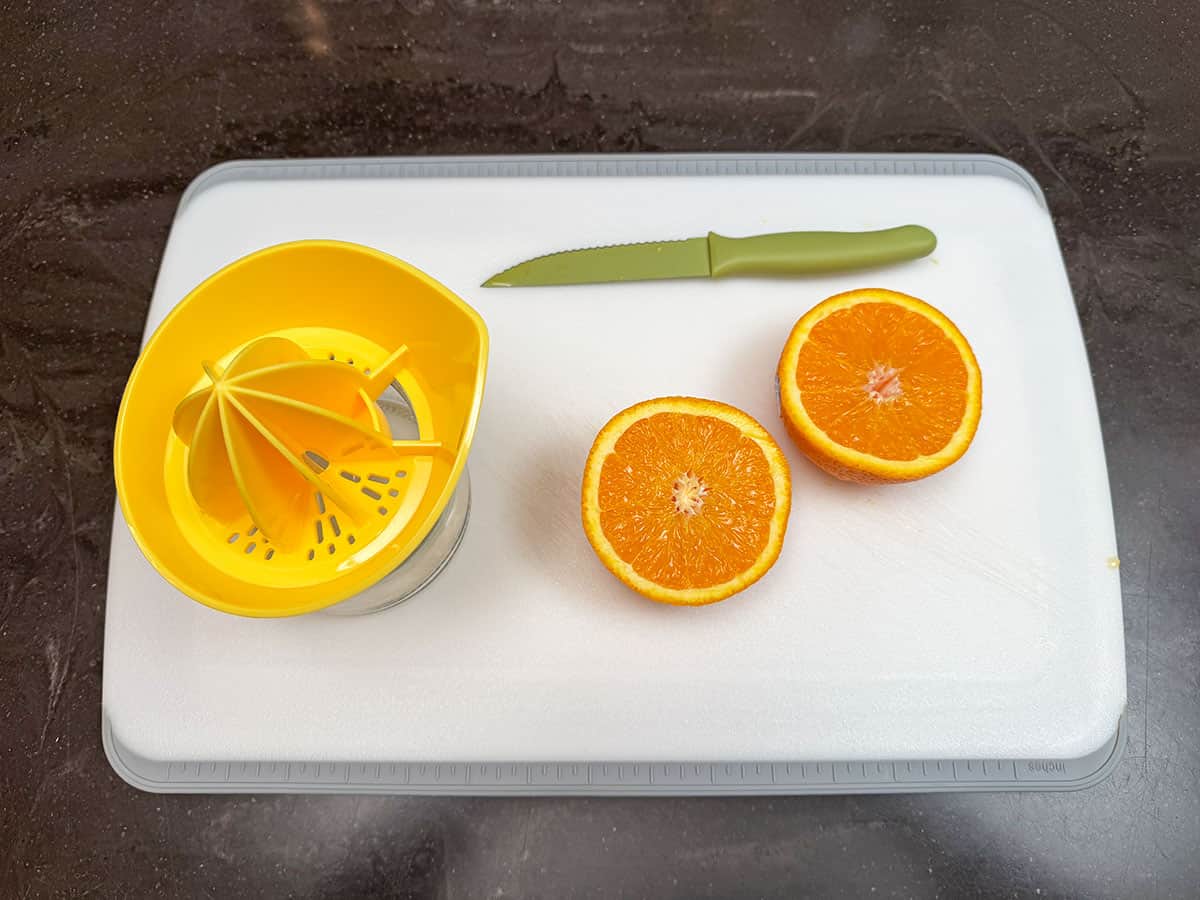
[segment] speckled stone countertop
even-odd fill
[[[0,19],[0,781],[0,896],[800,897],[1194,897],[1200,886],[1200,281],[1200,11],[1192,0],[808,3],[701,2],[564,4],[422,0],[88,4],[53,1],[8,9]],[[171,213],[191,177],[226,158],[340,155],[632,151],[988,151],[1013,158],[1039,178],[1056,219],[1092,362],[1111,477],[1123,574],[1129,681],[1128,754],[1108,782],[1082,793],[670,800],[173,797],[137,793],[109,770],[99,740],[105,578],[112,507],[111,438],[118,401],[134,359]]]

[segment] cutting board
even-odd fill
[[[1107,477],[1088,361],[1053,225],[1036,184],[1023,170],[996,158],[782,156],[391,160],[227,164],[201,175],[183,198],[166,247],[148,318],[147,335],[188,291],[220,267],[260,247],[303,238],[352,240],[396,255],[439,279],[482,313],[490,331],[491,356],[483,410],[471,459],[471,519],[459,552],[436,582],[398,609],[365,618],[242,619],[213,611],[175,592],[142,558],[116,512],[108,598],[103,701],[109,743],[131,757],[169,764],[236,760],[323,763],[646,764],[679,760],[740,765],[799,761],[1080,759],[1112,743],[1126,699],[1118,562]],[[675,393],[720,399],[757,417],[789,452],[794,507],[781,559],[761,582],[725,603],[694,609],[659,606],[628,592],[595,559],[579,523],[580,479],[590,441],[612,414],[638,400]],[[871,487],[840,483],[817,471],[790,444],[779,419],[773,369],[790,327],[811,305],[840,290],[880,286],[919,296],[946,312],[973,344],[983,373],[984,411],[975,443],[958,465],[917,484]],[[701,280],[529,289],[482,289],[484,278],[520,260],[558,249],[622,242],[807,229],[863,231],[909,223],[930,227],[940,243],[927,259],[868,272],[808,278]]]

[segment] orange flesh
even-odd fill
[[[658,413],[633,423],[621,436],[601,468],[598,496],[600,526],[617,555],[641,576],[669,589],[701,588],[724,583],[753,566],[766,548],[775,507],[775,489],[771,470],[762,448],[733,425],[715,417],[680,413]]]
[[[942,329],[925,317],[894,304],[866,302],[830,314],[815,325],[799,353],[795,376],[805,409],[814,424],[837,443],[884,459],[903,461],[935,453],[948,445],[966,414],[968,372],[960,352]]]

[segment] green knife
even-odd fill
[[[916,225],[907,225],[883,230],[859,232],[787,232],[735,238],[714,234],[689,239],[607,246],[564,251],[530,259],[498,273],[484,282],[484,287],[509,287],[633,281],[699,277],[808,275],[854,270],[921,258],[933,252],[937,239],[929,229]]]

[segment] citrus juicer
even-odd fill
[[[337,241],[307,240],[265,248],[228,265],[193,289],[150,336],[126,386],[116,428],[113,467],[121,510],[139,548],[159,573],[182,592],[217,610],[254,617],[290,616],[322,609],[349,613],[374,611],[405,599],[434,577],[457,546],[465,524],[470,495],[465,466],[481,404],[487,356],[487,331],[479,315],[452,292],[410,265],[371,248]]]

